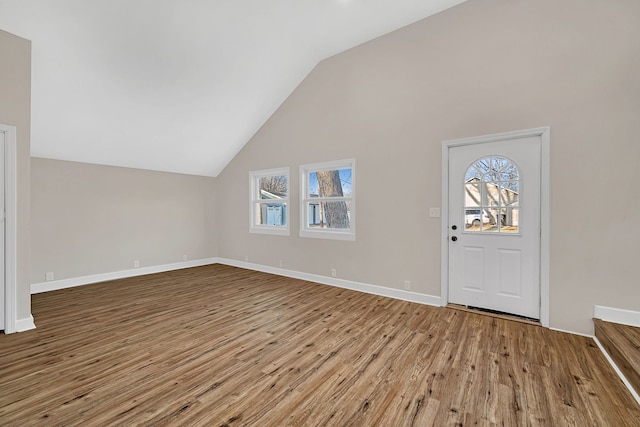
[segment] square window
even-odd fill
[[[289,222],[288,218],[289,214],[288,210],[289,202],[289,168],[274,169],[257,171],[250,172],[250,188],[251,192],[250,201],[250,232],[255,233],[279,235],[289,235]]]
[[[345,240],[355,240],[355,159],[305,165],[300,166],[301,186],[301,213],[300,236],[305,237]]]

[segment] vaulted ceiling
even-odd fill
[[[465,0],[0,0],[0,28],[32,41],[32,125],[31,150],[32,156],[216,177],[252,136],[320,60],[458,4]]]

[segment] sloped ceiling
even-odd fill
[[[251,137],[318,62],[323,59],[460,3],[465,0],[0,0],[0,28],[32,41],[32,156],[216,177]]]

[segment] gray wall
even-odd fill
[[[30,315],[30,280],[29,276],[31,243],[30,236],[30,124],[31,98],[31,42],[0,30],[0,57],[2,61],[0,68],[0,124],[16,126],[17,132],[17,246],[17,319],[28,319]]]
[[[216,178],[211,178],[36,158],[32,158],[32,283],[44,282],[46,272],[53,272],[57,280],[132,269],[134,260],[140,260],[140,268],[182,262],[185,254],[190,261],[217,256],[217,242],[215,224]]]
[[[428,208],[441,205],[441,144],[443,140],[551,125],[551,295],[550,318],[551,327],[591,334],[594,304],[640,311],[635,265],[638,259],[640,199],[635,188],[640,146],[637,141],[640,130],[640,3],[634,0],[533,0],[527,1],[471,0],[456,7],[321,62],[218,177],[218,230],[219,256],[276,267],[281,258],[287,269],[328,276],[333,267],[341,278],[401,289],[404,279],[411,281],[416,292],[440,296],[440,220],[428,218]],[[357,160],[357,241],[350,242],[298,238],[299,164],[350,158]],[[291,237],[248,234],[248,170],[291,166]]]

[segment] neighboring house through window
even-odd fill
[[[301,216],[300,237],[307,237],[346,240],[355,240],[355,159],[304,165],[300,166],[301,186]]]
[[[512,234],[520,232],[520,177],[517,165],[507,158],[498,156],[489,156],[475,161],[468,168],[465,177],[465,211],[464,216],[465,232],[482,233],[508,233]]]
[[[289,214],[288,210],[289,202],[289,168],[284,168],[256,171],[250,172],[250,186],[251,194],[250,201],[251,205],[250,214],[250,232],[255,233],[282,235],[289,235]]]

